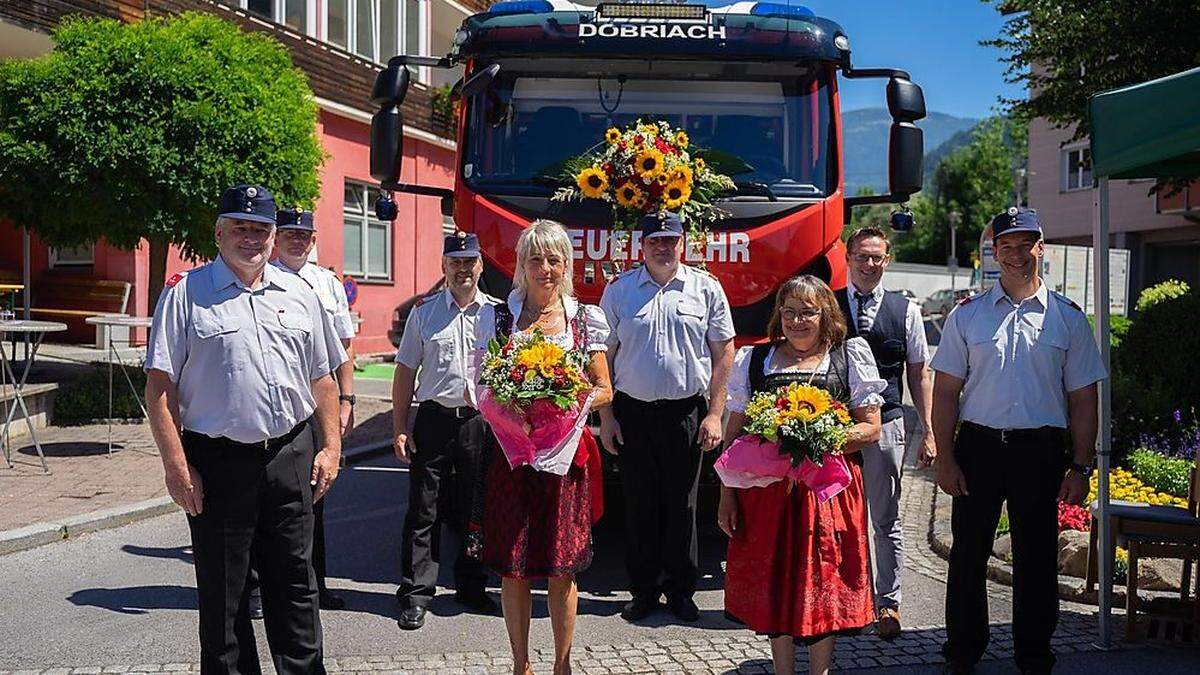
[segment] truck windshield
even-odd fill
[[[820,197],[835,187],[829,156],[831,129],[831,95],[823,74],[755,81],[660,79],[629,79],[622,85],[611,79],[501,75],[485,93],[476,97],[471,107],[463,166],[464,177],[472,188],[482,193],[548,195],[558,186],[563,160],[598,144],[609,126],[625,127],[639,119],[664,121],[686,130],[693,146],[732,155],[737,195],[775,199]]]

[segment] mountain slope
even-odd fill
[[[885,108],[866,108],[843,112],[843,130],[846,194],[855,194],[860,187],[871,187],[877,194],[887,190],[887,150],[891,118]],[[926,155],[925,168],[927,175],[938,159],[969,140],[969,132],[979,120],[957,117],[944,113],[930,112],[927,117],[916,124],[924,131],[924,143]]]

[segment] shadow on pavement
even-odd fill
[[[190,566],[193,562],[193,555],[190,546],[164,547],[150,547],[127,544],[121,547],[121,551],[133,555],[152,558],[165,559],[175,559],[186,563]]]
[[[184,610],[197,610],[198,606],[195,588],[190,586],[164,585],[117,588],[99,588],[78,590],[66,599],[77,606],[92,606],[123,614],[135,615],[146,614],[153,610],[165,609]]]

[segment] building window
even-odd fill
[[[1063,150],[1063,170],[1062,191],[1086,190],[1092,188],[1092,176],[1091,171],[1090,148],[1085,146]]]
[[[379,189],[356,183],[346,182],[344,194],[344,227],[343,231],[344,247],[344,273],[362,280],[390,281],[392,273],[392,228],[390,222],[377,219],[374,213],[374,202],[380,195]]]
[[[315,11],[315,0],[240,0],[239,4],[242,8],[265,17],[275,22],[289,27],[301,33],[307,33],[311,24],[310,13]]]
[[[426,36],[428,21],[427,0],[326,0],[326,31],[325,40],[372,61],[384,63],[397,54],[422,55],[427,53]]]
[[[50,266],[55,268],[92,266],[94,262],[94,247],[90,244],[75,247],[57,248],[50,248]]]

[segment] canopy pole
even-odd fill
[[[1097,199],[1093,204],[1095,221],[1093,247],[1094,256],[1093,279],[1095,335],[1103,363],[1110,378],[1101,379],[1098,384],[1098,480],[1097,500],[1099,505],[1097,519],[1098,535],[1098,572],[1100,585],[1099,606],[1099,648],[1105,650],[1112,649],[1111,633],[1112,561],[1109,556],[1112,536],[1109,517],[1109,484],[1111,441],[1111,379],[1110,326],[1109,251],[1109,177],[1100,177],[1098,181]]]
[[[23,305],[23,319],[27,321],[31,320],[31,239],[28,227],[22,227],[23,274],[23,287],[22,291]],[[23,339],[23,350],[24,360],[28,360],[30,351],[30,333],[25,333]]]

